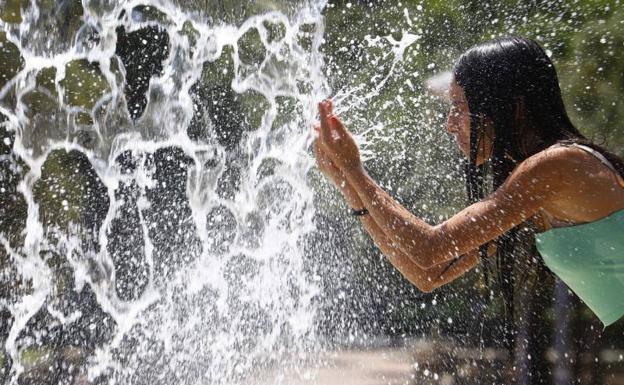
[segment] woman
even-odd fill
[[[541,47],[532,40],[519,37],[504,37],[475,46],[462,55],[454,67],[450,93],[451,106],[446,127],[469,160],[466,172],[468,197],[474,203],[440,225],[432,226],[411,214],[384,191],[368,176],[361,163],[358,148],[351,135],[333,113],[330,100],[319,104],[321,122],[315,147],[319,167],[338,187],[377,245],[394,266],[422,291],[430,291],[455,279],[476,266],[489,248],[487,244],[494,244],[504,272],[510,275],[510,257],[519,246],[517,234],[527,221],[540,224],[537,246],[547,266],[581,297],[607,326],[624,314],[624,221],[624,164],[621,159],[585,139],[571,123],[566,113],[554,66]],[[492,173],[492,193],[484,198],[484,173],[489,168]]]

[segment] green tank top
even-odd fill
[[[570,226],[553,228],[536,235],[536,245],[546,265],[573,291],[578,295],[607,327],[624,315],[624,209],[615,212],[604,218],[588,223]],[[599,152],[590,147],[574,143],[561,143],[556,145],[573,147],[583,150],[598,159],[616,175],[620,184],[624,189],[624,180],[612,164]]]
[[[593,222],[570,226],[553,228],[535,236],[537,248],[547,266],[594,312],[606,327],[617,321],[624,313],[624,210],[619,210],[606,217]],[[615,174],[620,184],[624,189],[624,180],[616,169],[602,154],[590,147],[572,143],[574,144],[557,144],[581,149],[597,158]]]
[[[606,217],[593,222],[573,226],[554,228],[535,235],[537,247],[546,265],[551,270],[573,291],[577,294],[598,317],[606,327],[618,320],[624,313],[624,210],[620,210]]]
[[[553,271],[571,290],[575,292],[598,317],[606,327],[617,321],[624,313],[624,210],[620,210],[604,218],[590,223],[551,229],[536,235],[536,245],[547,267]]]

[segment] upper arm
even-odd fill
[[[434,240],[429,251],[434,255],[433,262],[437,264],[454,257],[468,252],[497,237],[533,216],[548,201],[565,187],[560,175],[566,175],[566,168],[572,167],[562,152],[553,150],[540,153],[522,162],[499,188],[488,197],[468,207],[443,223],[434,227]]]

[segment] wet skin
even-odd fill
[[[573,224],[592,222],[624,208],[624,181],[593,156],[580,149],[569,147],[557,147],[546,149],[520,163],[502,186],[489,196],[461,211],[441,224],[432,226],[413,215],[376,184],[365,171],[360,159],[358,147],[349,131],[333,113],[332,101],[326,100],[319,104],[321,122],[315,129],[319,135],[314,145],[319,168],[340,190],[350,206],[355,209],[368,208],[369,215],[361,217],[363,225],[384,254],[403,275],[421,290],[430,291],[461,276],[478,264],[477,249],[522,222],[545,211],[555,219]],[[451,104],[447,124],[447,131],[455,137],[459,147],[466,156],[469,150],[470,115],[463,91],[456,83],[450,89]],[[493,145],[486,121],[477,157],[478,164],[486,161]]]
[[[447,119],[447,132],[455,138],[457,144],[464,156],[469,157],[470,149],[470,113],[467,100],[461,87],[454,81],[452,81],[449,90],[450,107]],[[493,132],[491,122],[486,119],[483,124],[481,135],[478,135],[479,141],[476,162],[478,165],[483,164],[488,159],[492,149],[492,143]]]

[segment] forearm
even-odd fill
[[[424,269],[420,267],[409,258],[387,235],[377,224],[372,216],[368,215],[364,215],[359,217],[363,226],[379,249],[394,267],[409,281],[422,291],[428,292],[436,288],[454,280],[476,266],[479,262],[479,258],[474,254],[465,255],[456,260],[431,267],[430,269]],[[362,209],[364,205],[358,194],[348,183],[343,183],[339,188],[351,208],[358,209]]]
[[[422,268],[427,269],[452,260],[460,254],[450,252],[451,248],[440,247],[443,243],[433,226],[416,217],[398,203],[387,193],[377,185],[363,169],[358,169],[346,172],[347,180],[357,194],[363,205],[369,212],[375,222],[397,247],[401,249],[411,260]]]
[[[398,254],[402,254],[402,251],[397,246],[376,222],[374,218],[369,214],[358,217],[365,229],[378,247],[387,258],[392,258]],[[347,182],[346,182],[338,186],[348,205],[352,208],[358,210],[366,207],[356,190]]]
[[[371,216],[365,216],[361,218],[362,223],[366,230],[371,236],[378,247],[391,264],[409,281],[422,291],[429,292],[436,288],[448,283],[456,279],[475,267],[479,262],[478,253],[473,253],[462,256],[455,260],[436,265],[428,269],[423,269],[415,263],[399,248],[394,244],[391,241],[376,223]]]
[[[479,252],[476,249],[475,251],[465,254],[450,262],[446,262],[442,264],[434,266],[433,268],[427,271],[434,277],[433,282],[433,289],[442,286],[455,280],[469,271],[475,268],[480,262]]]

